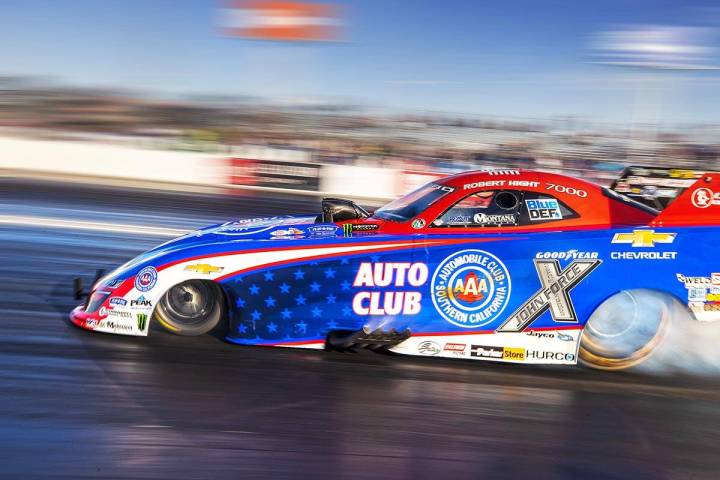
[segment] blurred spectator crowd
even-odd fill
[[[666,127],[654,125],[609,125],[576,118],[514,119],[438,113],[410,114],[391,113],[350,104],[328,103],[279,104],[252,97],[204,96],[159,99],[135,93],[55,86],[32,79],[0,77],[0,135],[19,136],[43,139],[66,139],[128,144],[148,148],[233,154],[234,148],[250,145],[302,150],[316,163],[390,167],[413,171],[448,172],[477,168],[520,167],[565,172],[607,185],[626,165],[649,165],[713,170],[719,168],[720,143],[717,138],[720,127],[712,125],[693,125]]]

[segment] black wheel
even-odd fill
[[[169,331],[178,335],[191,336],[201,335],[209,332],[219,325],[225,318],[225,307],[223,294],[221,288],[213,282],[200,280],[190,280],[171,287],[163,296],[155,309],[154,316],[163,327]]]
[[[637,365],[648,359],[664,339],[670,319],[671,300],[665,295],[658,292],[638,289],[624,291],[614,295],[601,304],[591,316],[583,332],[579,352],[580,360],[588,367],[605,370],[618,370],[627,369]]]

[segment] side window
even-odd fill
[[[463,198],[432,222],[430,226],[434,228],[466,228],[516,226],[523,226],[539,224],[569,219],[578,217],[579,215],[562,202],[549,195],[533,192],[525,192],[514,190],[494,190],[477,192]]]
[[[579,215],[562,202],[549,195],[535,192],[524,192],[523,205],[521,210],[520,221],[520,225],[530,225],[577,218]]]
[[[522,193],[515,190],[499,190],[495,191],[483,191],[472,194],[460,200],[431,223],[431,227],[451,228],[514,226],[519,224],[521,215],[520,211],[522,206]]]

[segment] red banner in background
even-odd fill
[[[231,158],[230,163],[230,183],[234,185],[246,185],[309,191],[318,191],[320,179],[320,165],[316,163],[239,158]]]
[[[228,35],[262,40],[285,41],[327,41],[338,40],[343,23],[339,6],[333,4],[293,1],[256,0],[230,2],[226,7],[223,20],[223,30]]]

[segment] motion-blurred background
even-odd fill
[[[384,199],[399,195],[436,175],[478,167],[513,166],[563,171],[606,184],[627,164],[717,169],[720,104],[719,8],[706,1],[607,0],[588,7],[585,2],[372,0],[317,3],[299,1],[241,0],[223,2],[143,0],[7,1],[0,2],[0,169],[6,174],[109,183],[127,182],[156,188],[215,189],[228,185],[250,185]]]
[[[478,364],[474,362],[230,346],[214,336],[184,337],[153,331],[146,339],[92,334],[70,326],[66,315],[73,308],[72,277],[93,278],[96,269],[110,269],[168,239],[204,225],[255,216],[318,212],[320,196],[348,196],[372,207],[443,174],[472,168],[523,167],[565,172],[607,185],[628,165],[675,167],[675,177],[687,180],[687,170],[716,170],[720,151],[720,10],[712,0],[608,0],[588,1],[492,0],[347,0],[343,2],[167,0],[0,0],[0,479],[436,478],[716,479],[719,468],[720,332],[709,325],[673,340],[668,362],[647,372],[620,374],[576,369]],[[644,195],[643,178],[628,183],[629,193]]]

